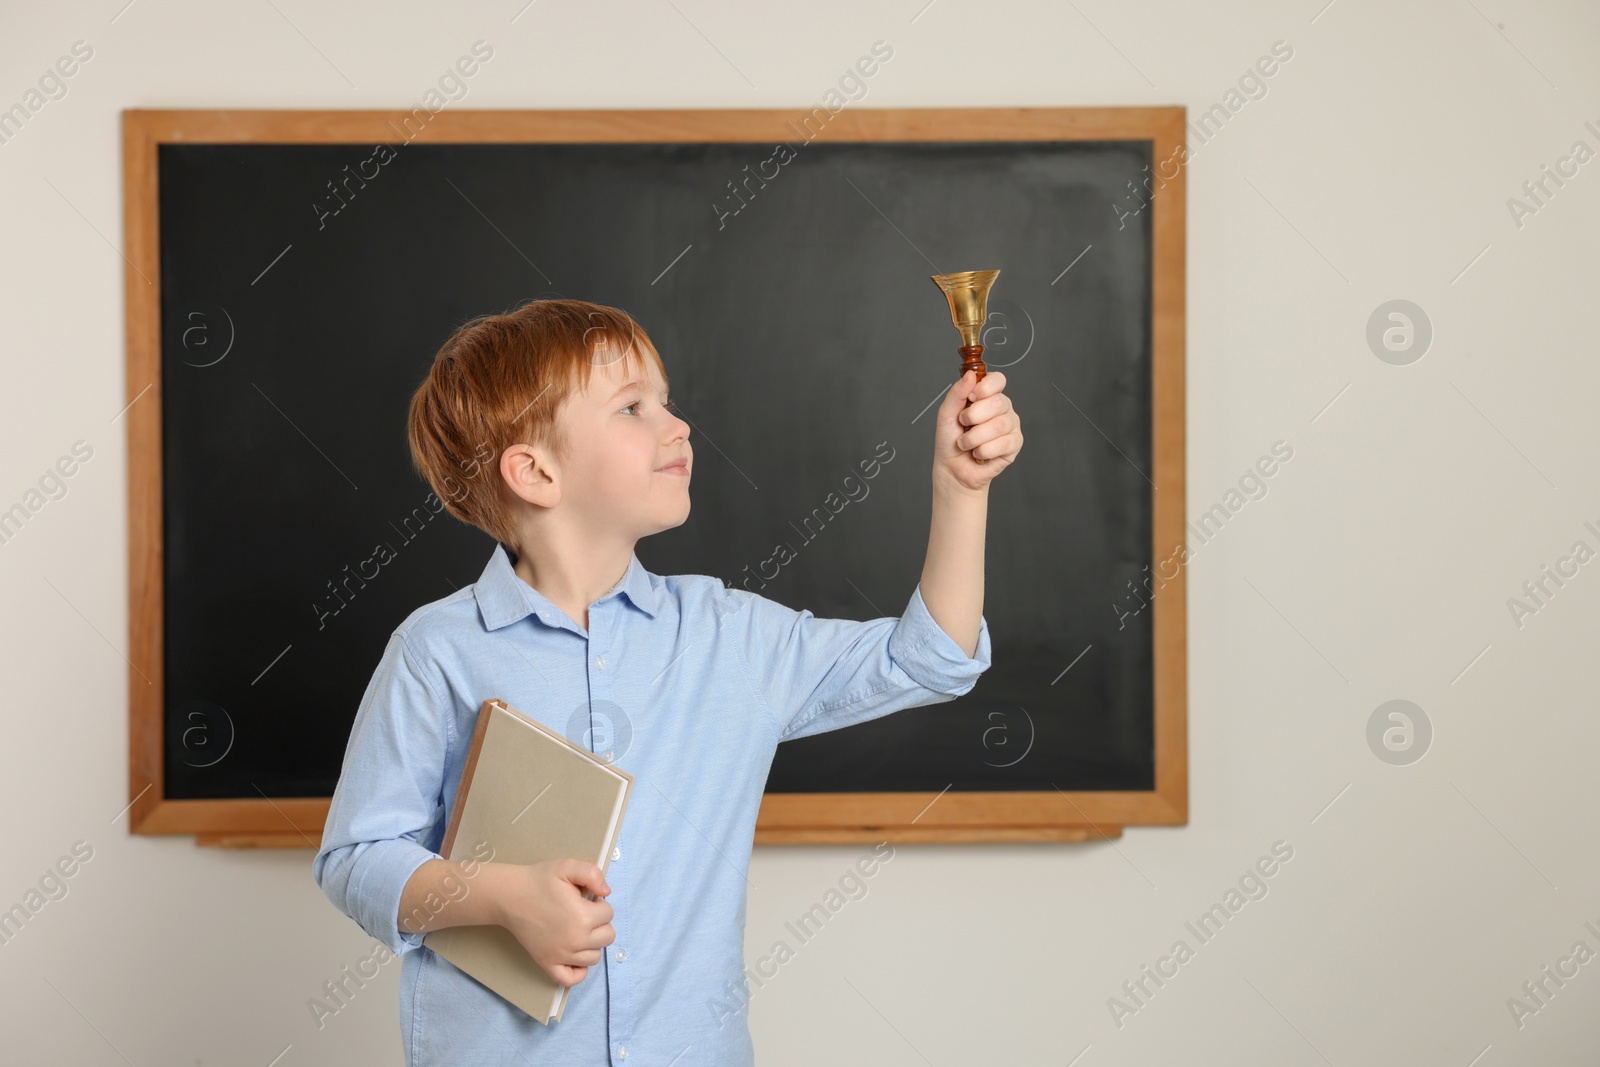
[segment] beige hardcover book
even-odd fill
[[[606,870],[632,787],[633,776],[493,697],[483,702],[441,852],[448,859],[530,864],[558,858],[582,859]],[[545,972],[506,928],[496,925],[450,927],[426,933],[422,944],[543,1024],[560,1019],[569,991]]]

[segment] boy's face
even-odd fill
[[[582,528],[606,539],[620,534],[634,540],[683,524],[690,512],[689,484],[693,461],[688,424],[672,412],[662,373],[647,356],[643,368],[630,367],[628,359],[614,358],[595,366],[587,391],[572,394],[558,414],[571,447],[571,458],[561,466],[561,499]]]

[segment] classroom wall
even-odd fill
[[[1596,470],[1596,239],[1600,234],[1600,13],[1590,4],[1259,2],[971,6],[951,0],[756,6],[699,0],[592,5],[250,4],[112,0],[90,5],[7,4],[0,41],[0,109],[19,102],[81,40],[73,75],[0,148],[0,306],[6,346],[0,405],[0,511],[24,499],[61,457],[91,453],[0,553],[0,646],[6,677],[0,799],[9,816],[0,868],[0,908],[10,908],[79,848],[66,888],[0,949],[3,1057],[10,1062],[327,1065],[400,1063],[395,964],[319,1027],[306,1003],[372,944],[311,881],[311,850],[240,853],[127,834],[126,483],[120,109],[131,107],[385,108],[414,104],[477,39],[494,46],[460,107],[812,107],[880,39],[894,50],[851,107],[1174,104],[1221,113],[1188,162],[1188,519],[1223,505],[1230,517],[1189,561],[1191,823],[1084,845],[901,845],[813,939],[800,944],[784,925],[826,898],[871,846],[758,848],[752,865],[746,948],[754,966],[783,939],[793,951],[751,997],[752,1032],[763,1065],[862,1064],[1574,1064],[1589,1061],[1600,1034],[1600,897],[1595,640],[1600,620],[1600,483]],[[1385,348],[1386,304],[1399,299],[1432,338]],[[1393,700],[1429,732],[1384,741]],[[1293,451],[1268,480],[1248,475],[1280,441]],[[1218,903],[1229,920],[1204,941],[1189,928]],[[1054,402],[1048,389],[1016,388],[1020,412]],[[1029,362],[1072,358],[1040,339]]]

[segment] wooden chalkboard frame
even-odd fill
[[[195,834],[199,844],[239,847],[317,847],[331,798],[166,799],[163,788],[163,675],[162,440],[158,148],[163,143],[375,143],[391,141],[403,127],[413,143],[531,143],[742,142],[773,143],[794,137],[793,124],[807,113],[787,110],[449,110],[427,115],[419,126],[411,112],[242,110],[206,111],[129,109],[122,111],[129,505],[130,827],[134,834]],[[1081,841],[1120,836],[1123,826],[1187,824],[1186,568],[1182,566],[1153,602],[1154,787],[1152,791],[766,794],[755,830],[755,844],[870,842]],[[1185,309],[1186,171],[1181,162],[1152,199],[1151,362],[1152,492],[1152,561],[1167,558],[1185,541]],[[1150,141],[1152,166],[1186,159],[1184,108],[844,109],[831,115],[814,140],[829,143],[888,141]]]

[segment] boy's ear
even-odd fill
[[[559,503],[561,494],[559,472],[551,455],[542,447],[526,444],[513,444],[502,452],[499,462],[499,471],[502,478],[516,496],[528,503],[547,508]]]

